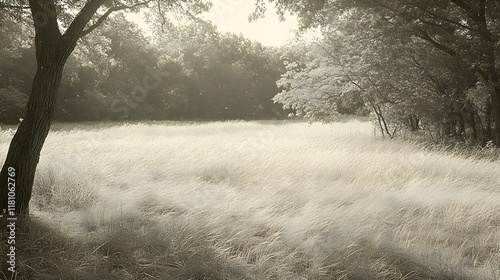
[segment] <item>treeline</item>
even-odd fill
[[[86,36],[67,62],[59,91],[55,121],[153,120],[180,119],[271,119],[283,117],[281,106],[273,104],[272,97],[279,92],[276,82],[284,71],[284,66],[277,49],[266,47],[237,35],[219,33],[213,25],[206,23],[195,23],[185,26],[172,27],[154,40],[145,37],[141,30],[122,15],[116,15],[97,30]],[[15,124],[22,118],[36,68],[35,54],[32,30],[0,14],[0,123]]]
[[[320,28],[324,38],[313,43],[298,43],[290,47],[286,73],[279,82],[285,89],[274,99],[296,110],[297,114],[316,119],[327,119],[343,110],[346,104],[354,105],[361,114],[369,110],[381,134],[392,137],[407,131],[420,134],[437,142],[449,141],[483,145],[494,143],[500,144],[500,86],[498,73],[500,64],[497,58],[500,50],[499,38],[500,34],[500,1],[434,1],[392,0],[371,2],[361,0],[345,1],[341,0],[310,6],[309,13],[299,13],[304,27],[315,26]],[[284,9],[299,12],[302,6],[315,1],[301,0],[294,3],[279,1]]]

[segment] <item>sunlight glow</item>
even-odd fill
[[[280,46],[286,44],[286,42],[294,38],[294,30],[298,28],[298,23],[295,17],[287,15],[284,22],[280,22],[276,13],[274,6],[268,5],[265,17],[253,22],[249,22],[248,17],[255,9],[255,1],[231,0],[214,0],[212,9],[207,13],[205,13],[201,16],[211,21],[218,27],[219,31],[224,32],[240,33],[252,40],[258,41],[267,46]]]
[[[246,38],[259,42],[266,46],[282,46],[294,39],[295,35],[295,30],[298,29],[298,22],[296,18],[290,15],[285,15],[285,21],[280,21],[276,13],[276,9],[272,5],[268,5],[265,17],[257,20],[253,22],[249,22],[248,17],[255,10],[254,1],[232,0],[212,0],[213,4],[212,8],[209,12],[203,13],[200,17],[211,22],[216,25],[219,31],[223,33],[229,32],[230,33],[241,34]],[[152,35],[151,27],[144,19],[144,15],[131,13],[127,13],[127,18],[137,24],[144,32],[148,36]]]

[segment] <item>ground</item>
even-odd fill
[[[20,279],[359,279],[500,279],[500,162],[470,158],[439,151],[431,152],[414,143],[384,139],[373,134],[372,123],[352,121],[334,124],[265,122],[169,123],[55,126],[44,147],[36,177],[33,201],[33,224],[26,227],[27,234],[21,246]],[[0,135],[0,149],[3,157],[13,134],[5,132]],[[42,258],[49,253],[53,259]]]

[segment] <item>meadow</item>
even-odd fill
[[[100,125],[55,125],[44,146],[36,177],[32,205],[32,221],[24,225],[19,257],[19,279],[386,279],[500,279],[500,161],[474,158],[444,151],[431,151],[416,143],[385,139],[374,135],[371,122],[352,121],[332,124],[269,122],[166,123]],[[12,133],[4,130],[0,135],[1,161],[5,156]]]

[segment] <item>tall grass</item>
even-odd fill
[[[37,260],[37,253],[25,251],[24,259],[32,275],[63,275],[77,279],[195,279],[500,279],[500,162],[474,159],[443,152],[430,152],[415,144],[376,138],[370,123],[352,122],[329,124],[225,122],[197,124],[136,124],[66,129],[60,128],[49,135],[40,160],[32,203],[37,217],[57,230],[40,250],[56,250],[63,260],[72,255],[71,261],[62,262],[67,269]],[[0,150],[7,151],[9,135],[1,134]],[[27,242],[25,248],[38,244]]]

